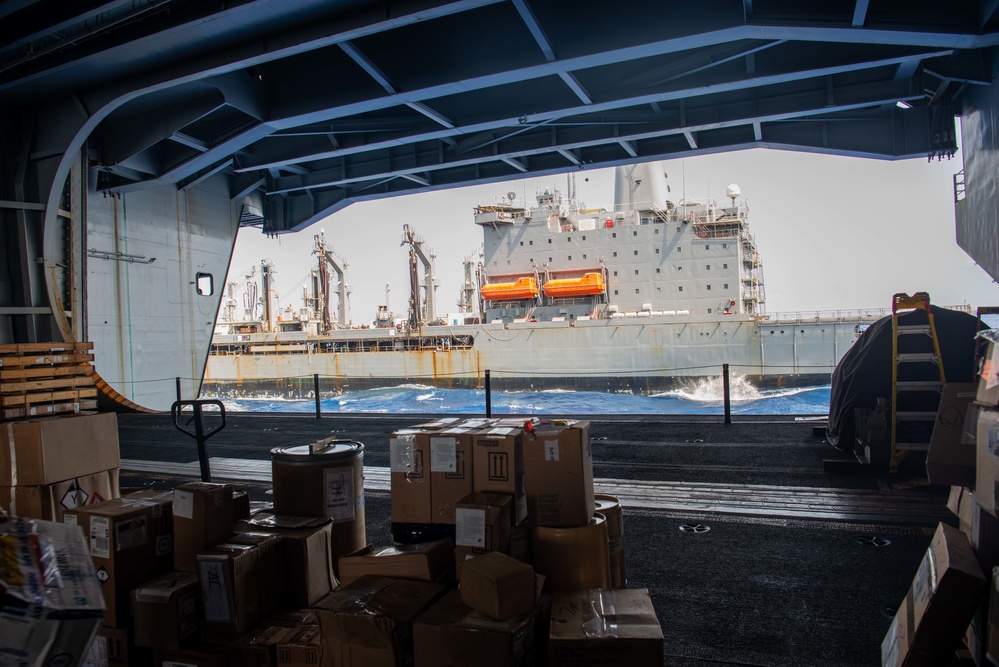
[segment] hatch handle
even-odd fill
[[[197,445],[202,481],[211,483],[211,476],[205,441],[225,428],[226,424],[226,411],[223,403],[216,399],[200,399],[198,400],[179,400],[174,402],[171,407],[171,415],[175,426],[178,430],[195,439]],[[221,424],[206,432],[204,427],[203,416],[203,408],[209,405],[217,407],[221,418]],[[193,410],[192,416],[188,423],[193,421],[195,430],[193,432],[182,426],[180,420],[183,408],[190,405]]]

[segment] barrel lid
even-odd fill
[[[325,462],[350,459],[360,455],[363,451],[364,445],[356,441],[341,439],[329,439],[315,443],[299,443],[273,448],[271,452],[272,460],[293,463]]]
[[[612,509],[615,507],[619,507],[619,501],[615,498],[611,496],[602,495],[597,495],[595,498],[595,507],[596,511],[600,511]]]

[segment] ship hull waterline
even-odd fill
[[[407,337],[393,330],[345,331],[326,337],[303,337],[296,343],[266,335],[243,336],[239,343],[220,337],[208,362],[202,394],[225,398],[280,397],[290,399],[313,398],[317,374],[321,393],[340,393],[408,384],[450,388],[483,388],[487,370],[494,390],[505,391],[565,389],[570,390],[650,394],[691,386],[706,378],[720,378],[727,363],[732,376],[740,376],[759,389],[826,386],[837,363],[857,337],[857,319],[832,322],[769,322],[746,318],[695,321],[632,320],[614,320],[423,327],[418,337]],[[415,341],[421,344],[418,349],[404,349]]]

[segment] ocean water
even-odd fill
[[[724,414],[721,378],[693,383],[688,387],[645,396],[629,394],[559,390],[492,392],[492,414],[560,414],[613,415],[642,414],[699,415]],[[321,400],[322,413],[368,413],[485,414],[485,390],[445,389],[416,384],[345,393]],[[732,413],[752,415],[827,415],[829,407],[830,386],[767,390],[757,389],[741,378],[735,377],[731,381]],[[273,397],[254,399],[222,399],[228,411],[261,412],[315,412],[314,400],[289,400]]]

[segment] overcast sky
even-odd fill
[[[749,204],[750,227],[763,259],[768,313],[889,307],[894,292],[928,291],[934,304],[999,305],[998,285],[955,244],[953,174],[961,169],[960,155],[949,161],[910,160],[894,162],[756,149],[663,162],[674,198],[714,199],[723,205],[728,184],[738,184]],[[313,235],[323,228],[328,242],[349,263],[347,282],[352,287],[351,313],[354,324],[368,323],[385,299],[385,284],[391,284],[389,307],[397,317],[405,316],[408,298],[408,250],[400,245],[403,225],[408,222],[436,253],[438,314],[455,311],[463,274],[462,261],[482,242],[482,229],[472,222],[474,205],[495,202],[511,190],[533,202],[537,185],[553,186],[566,193],[566,176],[530,179],[394,198],[353,205],[302,232],[269,239],[253,228],[243,229],[238,237],[228,280],[242,280],[243,274],[266,257],[275,263],[281,306],[301,307],[302,281],[316,262],[312,253]],[[613,169],[576,171],[578,197],[589,207],[613,207]]]

